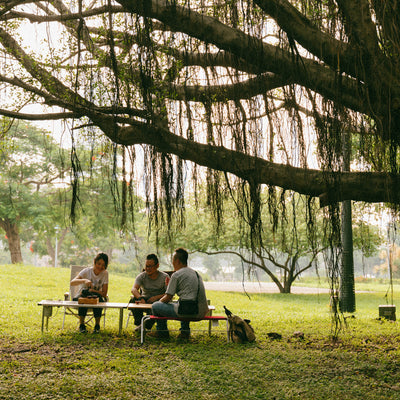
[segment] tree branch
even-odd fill
[[[320,198],[321,205],[326,205],[330,203],[346,200],[373,202],[400,202],[400,177],[384,173],[362,172],[334,172],[328,173],[318,170],[298,168],[286,165],[272,163],[264,159],[233,150],[228,149],[224,147],[198,143],[173,134],[156,126],[137,123],[135,126],[121,128],[116,136],[109,137],[112,140],[123,145],[148,144],[154,146],[158,151],[175,154],[183,159],[192,161],[199,165],[233,174],[242,179],[258,184],[263,184],[281,187],[286,190],[292,190],[296,192]],[[390,197],[394,187],[395,198]]]
[[[356,72],[354,62],[356,54],[354,50],[346,43],[335,39],[330,35],[323,32],[286,0],[255,0],[255,3],[267,14],[273,18],[282,29],[286,32],[288,36],[295,40],[303,47],[320,60],[324,61],[328,65],[335,71],[339,64],[341,69],[352,75]]]
[[[0,109],[0,115],[12,118],[26,120],[36,121],[55,120],[74,118],[80,117],[80,115],[72,112],[50,113],[46,113],[34,114],[24,113],[2,109]]]
[[[118,0],[118,2],[125,7],[127,11],[160,20],[174,29],[199,39],[207,43],[211,43],[221,49],[231,53],[253,65],[257,65],[265,71],[271,72],[281,76],[288,81],[293,81],[314,91],[334,101],[338,101],[340,96],[341,103],[350,109],[367,114],[371,112],[358,95],[362,89],[362,84],[347,76],[343,76],[341,80],[341,93],[339,94],[335,88],[335,83],[337,79],[336,72],[309,59],[299,57],[299,61],[294,63],[291,53],[266,43],[237,29],[225,25],[214,18],[208,16],[163,0],[148,0],[145,7],[141,1]]]
[[[202,101],[225,102],[228,100],[232,100],[249,99],[255,96],[263,94],[271,90],[294,83],[294,82],[271,73],[267,73],[236,83],[221,85],[210,85],[204,86],[196,85],[187,86],[183,85],[170,85],[170,91],[172,96],[177,99],[189,101]]]

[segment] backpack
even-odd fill
[[[255,337],[254,330],[250,324],[250,320],[243,319],[238,316],[234,315],[228,315],[229,329],[229,336],[230,340],[234,343],[240,343],[251,342],[255,341]]]

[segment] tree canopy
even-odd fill
[[[260,216],[259,185],[268,185],[273,199],[275,186],[319,199],[322,205],[348,200],[399,204],[400,84],[400,6],[398,1],[351,0],[323,1],[256,0],[250,1],[195,0],[190,2],[177,0],[61,1],[16,1],[0,1],[1,99],[0,114],[10,117],[33,120],[69,119],[72,129],[89,129],[95,139],[98,134],[96,128],[116,145],[131,146],[142,144],[144,165],[147,198],[152,201],[156,217],[171,222],[171,209],[182,210],[183,193],[189,173],[196,180],[204,174],[209,188],[209,201],[218,215],[223,199],[221,195],[222,182],[239,187],[250,203],[249,219],[253,227]],[[343,170],[343,134],[350,134],[357,160],[350,173]],[[31,111],[26,105],[42,105],[37,113]],[[25,32],[34,32],[36,48],[32,47],[32,35]]]

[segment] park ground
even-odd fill
[[[346,322],[336,341],[332,340],[333,325],[329,305],[329,293],[313,293],[284,295],[277,293],[253,293],[249,296],[242,292],[206,291],[216,309],[215,314],[222,314],[223,304],[237,314],[251,319],[257,338],[255,343],[240,345],[226,342],[223,326],[215,327],[211,337],[199,329],[207,328],[202,321],[193,325],[192,338],[187,342],[178,342],[175,323],[170,323],[171,339],[163,342],[149,337],[142,346],[131,325],[119,336],[117,331],[118,313],[109,312],[105,329],[98,335],[77,333],[76,320],[71,317],[67,320],[65,330],[61,330],[62,312],[58,311],[51,319],[48,332],[40,333],[41,310],[36,303],[45,298],[59,298],[68,280],[68,270],[45,268],[0,266],[2,289],[0,293],[0,399],[165,399],[325,399],[400,399],[400,335],[398,322],[378,319],[378,306],[387,299],[387,285],[370,284],[366,287],[357,287],[357,312],[346,316]],[[123,276],[113,276],[109,294],[114,301],[124,301],[132,280]],[[281,333],[282,338],[276,341],[268,337],[271,332]],[[395,286],[394,303],[400,300]],[[294,334],[299,331],[304,334],[304,340]]]

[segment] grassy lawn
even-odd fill
[[[223,313],[222,306],[226,306],[238,315],[251,319],[257,338],[256,343],[244,345],[227,344],[222,324],[209,339],[205,332],[193,331],[189,343],[179,343],[176,338],[177,332],[173,330],[169,342],[149,338],[142,347],[138,338],[132,334],[132,321],[122,335],[118,336],[118,310],[107,311],[106,329],[98,335],[77,333],[77,319],[67,316],[65,330],[61,330],[62,310],[55,311],[50,319],[48,332],[41,334],[41,308],[36,303],[43,299],[61,299],[68,288],[69,270],[20,266],[0,266],[1,279],[0,302],[0,399],[266,399],[400,399],[400,336],[398,322],[378,321],[378,306],[385,303],[386,285],[370,285],[369,292],[357,294],[357,311],[354,318],[347,318],[347,328],[342,332],[338,343],[331,343],[331,317],[329,311],[329,295],[302,295],[256,294],[248,298],[245,294],[209,291],[208,296],[216,307],[215,315]],[[133,279],[114,275],[110,269],[110,300],[120,302],[128,301]],[[266,336],[270,331],[282,334],[282,340],[271,340]],[[205,322],[192,324],[192,329],[206,329]],[[295,330],[304,332],[304,340],[293,337]],[[178,325],[169,322],[170,329],[177,329]],[[395,305],[400,298],[395,290]]]

